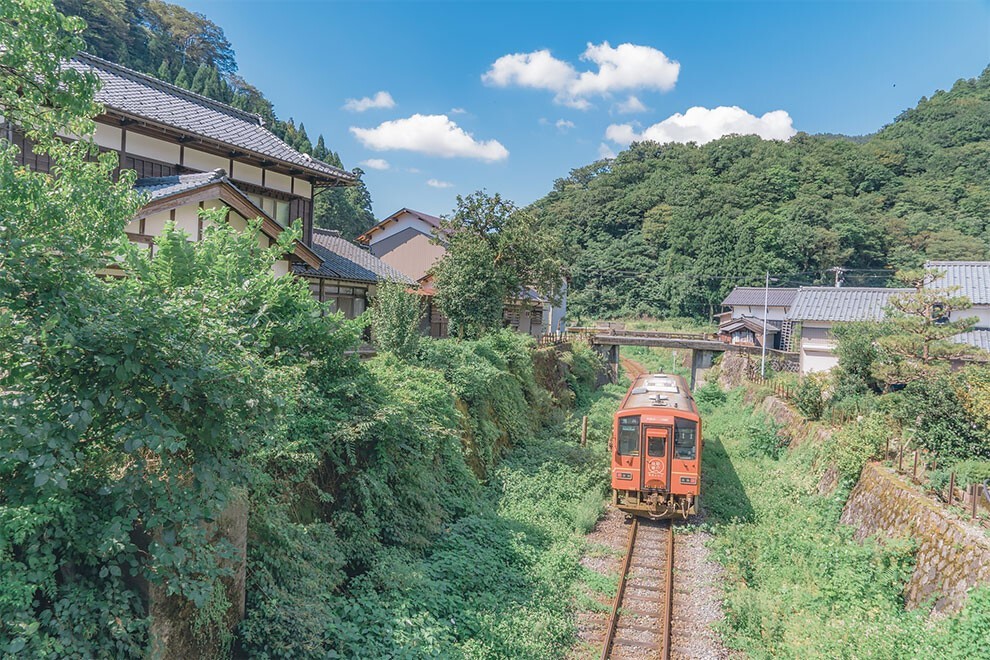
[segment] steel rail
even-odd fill
[[[666,579],[662,624],[662,660],[669,660],[671,652],[673,598],[673,591],[674,543],[674,532],[672,521],[668,527]]]
[[[638,518],[633,518],[631,525],[626,556],[623,562],[619,579],[617,592],[612,607],[608,622],[601,656],[601,660],[609,660],[615,635],[619,616],[618,612],[621,604],[632,558],[638,526]]]

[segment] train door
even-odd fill
[[[641,482],[644,489],[653,490],[668,490],[670,481],[672,439],[672,429],[668,426],[644,426],[642,436]]]
[[[640,416],[619,417],[617,424],[617,445],[615,449],[616,453],[613,464],[613,488],[619,490],[638,491],[641,487],[641,467],[644,457],[641,447],[641,435]]]
[[[700,471],[699,422],[690,419],[676,418],[674,431],[670,477],[671,481],[670,491],[677,494],[700,494]]]

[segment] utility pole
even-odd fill
[[[846,272],[844,268],[836,266],[827,270],[834,273],[834,287],[839,289],[844,281],[844,273]]]
[[[766,347],[767,329],[768,305],[768,300],[770,277],[769,271],[766,272],[765,287],[765,299],[764,304],[763,327],[761,349],[761,379],[765,378]]]

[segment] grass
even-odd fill
[[[744,404],[741,391],[734,391],[723,404],[705,410],[704,503],[715,539],[711,542],[715,557],[726,567],[723,637],[730,646],[754,658],[865,658],[990,657],[990,597],[978,591],[967,610],[955,618],[933,624],[927,621],[922,610],[906,611],[903,606],[903,587],[913,568],[911,542],[859,543],[853,539],[852,529],[838,522],[848,490],[825,497],[817,493],[816,449],[811,442],[777,453],[770,439],[773,423]]]

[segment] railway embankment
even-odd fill
[[[879,464],[872,463],[865,466],[845,505],[840,522],[854,526],[858,540],[870,537],[891,538],[910,537],[917,546],[914,570],[905,588],[905,599],[907,607],[930,607],[935,613],[953,613],[962,609],[967,600],[970,590],[977,586],[990,584],[990,540],[983,529],[971,525],[927,496],[914,485],[893,471]]]
[[[905,605],[909,608],[927,608],[934,613],[945,614],[957,612],[965,606],[970,591],[975,587],[990,584],[990,541],[984,529],[971,525],[950,509],[936,501],[915,484],[880,463],[867,463],[848,496],[839,521],[855,528],[855,540],[877,539],[883,541],[893,539],[909,539],[915,546],[914,569],[904,588]],[[808,441],[819,447],[831,439],[832,430],[821,423],[808,421],[787,402],[775,396],[766,396],[758,405],[779,427],[779,433],[787,438],[791,448]],[[819,480],[819,493],[831,494],[838,484],[835,466],[825,465]]]

